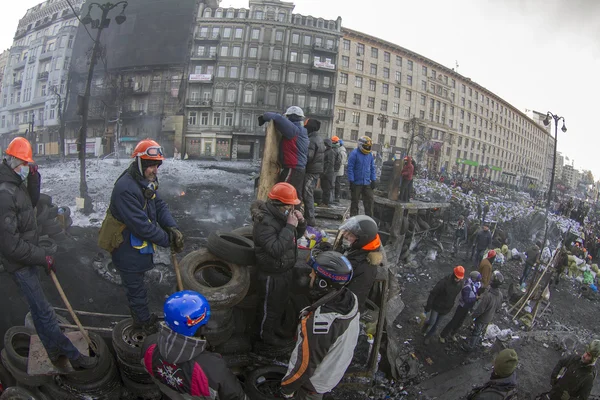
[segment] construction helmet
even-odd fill
[[[160,161],[164,160],[164,157],[162,147],[155,141],[151,139],[147,138],[139,142],[136,146],[132,154],[132,158],[138,157],[144,160],[153,160]]]
[[[481,279],[481,273],[477,271],[472,271],[469,276],[470,276],[470,279],[474,282],[479,282]]]
[[[317,276],[314,288],[319,290],[328,291],[331,289],[340,289],[349,283],[353,275],[353,269],[351,264],[347,258],[340,253],[335,251],[313,252],[308,261],[309,266],[314,270]]]
[[[592,356],[593,359],[597,359],[600,355],[600,340],[595,339],[597,340],[594,340],[587,346],[586,351],[588,353]]]
[[[371,153],[372,141],[370,137],[366,136],[362,136],[358,141],[358,146],[361,152],[365,154],[369,154]]]
[[[284,182],[280,182],[273,186],[268,194],[268,199],[275,200],[287,205],[298,205],[302,202],[298,198],[296,189],[291,184]]]
[[[493,272],[493,274],[491,282],[491,286],[496,288],[503,284],[505,279],[500,271],[497,270]]]
[[[11,141],[6,150],[6,154],[29,163],[33,163],[34,161],[32,157],[32,148],[30,142],[26,139],[22,137],[16,137]]]
[[[165,322],[169,328],[178,333],[187,336],[193,336],[200,327],[204,325],[209,321],[211,313],[210,305],[205,297],[199,293],[189,290],[184,290],[173,294],[164,302],[164,314]]]
[[[460,266],[456,266],[453,271],[454,272],[454,276],[459,279],[463,279],[465,274],[465,270],[464,267],[459,265]]]
[[[490,250],[488,253],[486,258],[492,258],[496,257],[497,254],[496,254],[495,250]]]
[[[305,116],[303,111],[300,107],[296,106],[291,106],[286,110],[285,115],[286,116],[295,115],[299,117],[304,118]]]
[[[381,245],[380,239],[378,233],[378,228],[376,223],[371,217],[364,215],[359,215],[348,219],[339,228],[340,231],[346,231],[351,233],[358,238],[352,245],[352,247],[357,249],[372,250],[378,249]]]
[[[332,143],[338,143],[339,141],[339,137],[337,136],[333,136],[331,139]]]

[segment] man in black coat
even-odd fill
[[[283,182],[275,184],[270,191],[266,202],[257,201],[252,204],[251,209],[253,224],[253,238],[255,246],[256,264],[258,269],[257,280],[257,288],[259,300],[257,319],[259,330],[259,336],[265,344],[277,347],[286,344],[277,333],[282,333],[281,326],[281,318],[288,300],[292,276],[292,269],[296,263],[298,251],[297,246],[297,239],[304,234],[306,227],[306,222],[299,210],[294,210],[294,206],[300,204],[295,188],[288,183]]]
[[[473,257],[473,268],[478,268],[479,265],[483,257],[483,253],[491,246],[492,240],[492,236],[488,224],[484,224],[481,230],[477,232],[473,245],[474,252]]]
[[[35,207],[40,197],[40,175],[37,171],[37,165],[33,164],[31,144],[24,138],[16,137],[6,149],[6,157],[0,166],[0,260],[19,287],[29,306],[36,331],[52,362],[56,363],[61,356],[66,356],[74,368],[93,368],[97,363],[97,358],[82,355],[62,332],[57,322],[54,310],[45,297],[39,278],[38,266],[42,266],[47,273],[56,272],[52,255],[46,255],[45,250],[38,245],[38,234]]]
[[[462,290],[465,271],[463,266],[458,266],[454,268],[453,273],[441,279],[430,292],[425,308],[425,313],[430,313],[421,330],[425,338],[425,344],[429,344],[430,338],[436,331],[437,327],[444,316],[450,312],[454,305],[456,298]]]
[[[305,210],[304,216],[307,222],[307,225],[316,226],[314,204],[314,191],[320,176],[323,172],[325,146],[322,138],[319,133],[321,122],[315,119],[307,119],[304,125],[307,130],[309,139],[308,158],[304,180],[304,185],[303,198]]]
[[[323,172],[321,175],[321,185],[323,196],[322,205],[326,207],[329,206],[334,194],[333,192],[335,175],[334,168],[336,153],[332,148],[332,140],[328,138],[324,140],[325,151],[324,154],[324,165]]]

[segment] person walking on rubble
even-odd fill
[[[430,292],[425,308],[425,312],[428,313],[428,317],[423,326],[421,332],[425,338],[425,344],[429,344],[431,336],[435,334],[437,327],[445,315],[449,313],[452,309],[457,296],[462,290],[465,271],[463,266],[458,266],[454,268],[453,273],[441,279]]]
[[[473,257],[473,267],[477,268],[482,259],[484,251],[485,251],[491,246],[492,240],[492,236],[487,223],[484,223],[482,229],[477,232],[473,245],[474,252]]]
[[[314,200],[314,191],[320,176],[323,172],[324,164],[324,158],[325,146],[322,138],[319,133],[321,122],[315,119],[306,119],[304,125],[307,130],[309,139],[309,145],[306,172],[304,178],[303,199],[305,208],[304,212],[304,216],[309,226],[316,226]]]
[[[56,271],[54,260],[38,243],[39,237],[36,216],[36,206],[40,197],[41,177],[32,157],[32,146],[24,137],[17,137],[10,142],[5,152],[6,156],[0,166],[0,232],[2,236],[0,243],[0,259],[5,268],[19,287],[28,304],[36,331],[52,363],[57,363],[62,356],[66,356],[74,369],[90,369],[96,366],[97,358],[83,355],[63,333],[58,325],[54,310],[45,297],[40,281],[38,267],[42,267],[49,274]]]
[[[238,379],[228,368],[222,357],[218,354],[207,351],[209,343],[203,333],[211,314],[210,305],[204,296],[194,291],[187,290],[173,293],[164,303],[164,313],[165,319],[160,325],[158,334],[149,335],[142,344],[141,363],[163,394],[172,400],[200,400],[209,399],[244,400],[248,399]]]
[[[457,343],[456,333],[457,334],[467,316],[475,304],[479,297],[479,290],[481,287],[481,274],[477,271],[472,271],[470,274],[461,291],[461,295],[459,298],[459,304],[452,319],[444,328],[440,336],[440,342],[445,343],[448,338]]]
[[[338,252],[326,251],[318,253],[313,250],[308,262],[312,270],[310,274],[310,299],[313,304],[301,311],[297,334],[297,342],[290,359],[287,372],[281,383],[281,391],[284,398],[293,398],[297,400],[321,400],[324,394],[335,388],[342,378],[352,360],[359,334],[359,310],[357,296],[346,286],[352,279],[353,269],[348,259]]]
[[[401,171],[401,182],[399,198],[400,202],[410,202],[410,189],[414,173],[414,167],[411,156],[406,156],[403,161],[404,163],[403,167]]]
[[[489,381],[484,385],[476,387],[467,395],[466,400],[517,400],[517,382],[516,371],[518,364],[518,355],[514,349],[504,349],[497,354],[494,360],[494,367]]]
[[[280,144],[279,155],[279,162],[282,167],[280,172],[278,181],[291,184],[296,190],[298,198],[303,198],[303,190],[305,171],[307,163],[309,146],[309,139],[307,131],[303,123],[305,116],[303,110],[297,106],[292,106],[288,108],[283,116],[277,113],[271,112],[267,112],[258,117],[258,125],[261,126],[266,122],[273,121],[277,130],[281,133],[282,137]]]
[[[281,319],[288,301],[293,269],[298,256],[297,239],[304,234],[306,227],[306,222],[302,214],[293,208],[300,204],[295,188],[289,183],[282,182],[274,185],[269,192],[267,202],[257,201],[252,204],[251,209],[253,224],[253,236],[258,270],[257,279],[258,283],[257,290],[259,299],[257,316],[258,336],[267,345],[278,347],[284,346],[287,342],[281,336]]]
[[[522,275],[519,281],[522,289],[525,287],[526,283],[531,271],[534,270],[536,264],[538,264],[540,260],[540,253],[542,244],[539,240],[529,248],[526,252],[526,258],[524,267]]]
[[[495,250],[490,250],[485,258],[481,262],[479,266],[479,273],[481,274],[481,278],[482,286],[484,289],[489,287],[492,277],[493,268],[493,264],[495,260],[497,255]]]
[[[182,252],[184,244],[184,239],[167,205],[159,196],[158,170],[164,159],[162,147],[155,140],[145,139],[137,144],[132,155],[134,160],[115,182],[106,216],[103,222],[98,241],[101,248],[111,252],[113,264],[120,273],[135,327],[141,329],[147,334],[155,333],[158,329],[158,316],[149,312],[147,290],[144,283],[145,273],[154,268],[153,256],[157,246],[170,247],[173,252]]]
[[[370,137],[364,136],[358,140],[358,147],[351,152],[348,158],[348,179],[350,184],[351,198],[350,216],[358,215],[359,211],[359,202],[361,195],[366,216],[373,216],[373,210],[374,196],[373,191],[376,186],[376,174],[375,161],[371,151],[372,142]]]
[[[560,360],[553,370],[550,379],[552,389],[548,392],[543,394],[538,398],[542,400],[588,400],[597,374],[596,362],[600,355],[600,340],[593,340],[587,347],[585,353],[581,356],[574,354]]]
[[[337,136],[332,136],[332,144],[333,148],[337,151],[337,155],[336,160],[334,164],[335,176],[335,188],[334,203],[338,203],[341,198],[341,183],[343,179],[344,175],[344,169],[347,163],[347,153],[342,140]]]
[[[499,288],[504,282],[504,277],[499,271],[495,271],[490,285],[490,289],[485,291],[481,296],[479,300],[474,307],[472,317],[473,317],[474,325],[473,331],[466,344],[463,344],[462,349],[468,352],[473,351],[481,343],[482,337],[485,333],[495,314],[502,306],[503,297]]]

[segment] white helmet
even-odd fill
[[[305,117],[303,110],[300,107],[296,106],[291,106],[286,110],[285,115],[287,116],[292,115],[296,115],[303,118]]]

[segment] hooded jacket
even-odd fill
[[[267,112],[263,114],[264,121],[273,121],[277,130],[281,133],[283,137],[280,144],[279,161],[284,168],[291,168],[305,170],[307,163],[308,152],[309,146],[309,140],[307,130],[303,125],[302,121],[292,121],[285,117],[279,114],[271,112]]]
[[[314,128],[313,121],[319,122],[311,119],[309,119],[306,125],[308,132],[309,141],[308,154],[306,169],[306,174],[323,174],[325,145],[324,146],[323,140],[318,131],[318,129],[313,131]]]
[[[159,196],[157,191],[152,199],[145,199],[143,190],[149,183],[140,173],[135,161],[117,180],[113,189],[109,209],[114,218],[123,223],[125,227],[122,233],[123,243],[111,253],[113,262],[118,269],[127,272],[143,272],[154,268],[152,254],[143,254],[131,245],[131,234],[143,241],[163,247],[169,247],[169,237],[165,229],[169,227],[176,227],[177,225],[170,212],[167,205]]]
[[[253,237],[258,270],[267,274],[278,274],[283,273],[292,269],[296,263],[298,250],[297,247],[297,239],[304,234],[306,227],[306,221],[299,222],[297,228],[287,223],[287,217],[274,205],[270,202],[256,201],[251,205],[251,213],[253,221]]]
[[[219,354],[204,351],[208,343],[201,338],[184,336],[173,331],[163,322],[160,326],[159,333],[147,337],[143,345],[141,362],[161,391],[173,400],[243,400],[247,398],[238,380],[227,367],[225,362]]]
[[[348,251],[345,255],[352,265],[353,271],[352,279],[347,286],[357,297],[359,306],[359,310],[364,310],[364,306],[377,275],[379,265],[383,262],[383,255],[379,249],[370,251],[361,249],[357,249]]]
[[[339,170],[336,170],[336,176],[344,176],[344,169],[347,163],[348,159],[347,151],[346,150],[344,146],[338,143],[339,145],[336,149],[339,155],[340,161],[340,166]]]
[[[445,315],[451,311],[454,305],[456,298],[461,291],[464,283],[461,281],[456,282],[454,274],[450,274],[439,281],[430,292],[425,308],[426,313],[432,310],[437,312],[441,315]]]
[[[357,147],[350,154],[348,158],[348,179],[351,184],[365,186],[376,180],[376,176],[375,161],[373,156],[371,153],[367,154],[362,153]]]
[[[466,282],[461,291],[461,296],[459,299],[459,305],[462,307],[470,308],[474,306],[477,300],[477,295],[478,291],[481,286],[481,282],[473,282],[471,278],[467,278]]]
[[[561,359],[555,367],[551,376],[552,390],[548,393],[550,400],[561,400],[564,390],[570,394],[570,399],[585,400],[589,398],[597,372],[595,364],[585,364],[581,361],[581,357],[577,355],[571,355],[571,356]],[[560,373],[562,368],[566,368],[561,379],[556,379]]]
[[[302,388],[310,392],[323,393],[329,392],[339,383],[351,362],[357,342],[360,329],[357,297],[348,288],[342,288],[340,294],[330,301],[310,312],[303,311],[297,332],[297,342],[289,361],[288,370],[282,381],[282,393],[291,394]]]
[[[36,209],[34,208],[39,198],[40,188],[40,177],[39,173],[28,176],[27,183],[4,161],[0,166],[0,209],[2,214],[0,218],[0,257],[3,265],[9,273],[28,266],[40,266],[46,264],[45,258],[46,254],[44,249],[38,246],[39,236],[37,230]]]
[[[403,167],[401,171],[402,178],[408,181],[412,180],[413,178],[414,171],[414,167],[412,163],[412,158],[409,156],[407,156],[407,161],[405,165]]]
[[[332,144],[331,139],[328,138],[324,140],[324,146],[325,150],[324,155],[324,163],[323,174],[329,176],[333,176],[334,172],[335,152],[332,148]]]
[[[477,234],[475,240],[476,250],[480,251],[484,250],[490,247],[492,242],[492,235],[489,229],[485,230],[481,229]]]
[[[474,388],[472,392],[467,396],[467,400],[502,400],[517,399],[517,384],[516,371],[507,377],[503,378],[498,378],[493,375],[489,381],[485,385]]]
[[[483,293],[485,294],[482,295],[474,308],[472,316],[474,320],[478,323],[486,324],[491,322],[496,311],[499,310],[502,305],[503,297],[501,292],[499,288],[489,287],[491,288]]]
[[[481,281],[484,288],[486,288],[489,286],[492,276],[492,272],[493,270],[492,265],[492,261],[488,258],[486,257],[480,262],[478,271],[481,275]]]

